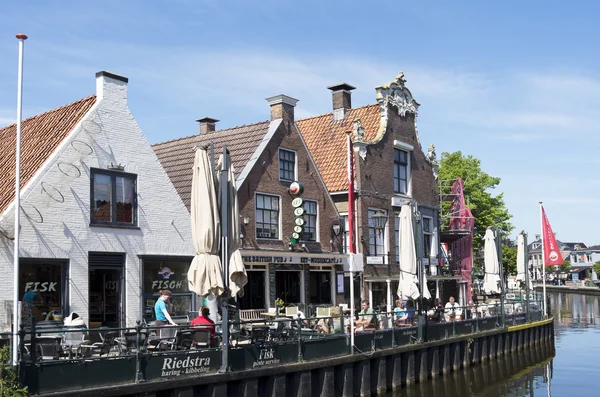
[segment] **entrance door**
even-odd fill
[[[301,302],[301,285],[300,278],[301,272],[297,271],[276,271],[276,294],[277,298],[281,299],[287,304],[291,303],[296,304]]]
[[[101,257],[104,264],[97,264],[100,258],[90,255],[89,280],[89,309],[90,327],[113,327],[117,328],[121,327],[124,313],[123,308],[123,269],[124,255],[107,255]]]

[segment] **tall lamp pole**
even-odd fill
[[[23,61],[24,51],[24,42],[28,37],[24,34],[17,34],[16,37],[19,41],[18,81],[17,108],[16,137],[16,161],[15,178],[14,237],[13,296],[12,356],[12,363],[15,367],[18,363],[18,318],[19,287],[18,289],[19,277],[19,251],[20,243],[19,239],[20,235],[20,169],[21,147],[22,102]]]

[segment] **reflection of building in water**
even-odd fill
[[[575,294],[551,293],[549,296],[552,312],[556,320],[557,327],[555,329],[556,338],[560,340],[561,335],[561,331],[567,328],[585,328],[594,327],[600,325],[600,297],[596,296],[581,295]]]

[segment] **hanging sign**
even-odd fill
[[[298,196],[302,194],[303,192],[303,187],[302,183],[298,181],[295,181],[291,183],[289,187],[289,192],[291,195]]]
[[[295,216],[293,232],[289,242],[292,244],[298,244],[303,232],[304,221],[303,217],[305,213],[305,211],[303,207],[304,201],[301,197],[295,197],[292,201],[292,206],[294,209],[294,216]],[[290,185],[289,190],[290,194],[295,196],[303,194],[303,187],[301,183],[296,181]]]

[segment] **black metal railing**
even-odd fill
[[[155,327],[138,322],[135,327],[117,328],[75,328],[49,327],[32,321],[31,326],[20,328],[20,360],[19,373],[21,381],[34,394],[86,389],[103,386],[163,380],[189,375],[195,376],[218,372],[221,366],[221,324],[215,324],[214,335],[210,327],[193,327],[188,325]],[[350,354],[350,322],[370,315],[354,314],[344,307],[307,306],[304,313],[293,309],[281,312],[261,313],[261,319],[231,322],[228,342],[230,370],[237,371],[320,359]],[[466,335],[543,319],[542,306],[540,299],[521,300],[517,299],[504,301],[504,316],[501,316],[501,303],[489,302],[482,304],[440,309],[441,316],[435,316],[435,309],[423,313],[398,311],[372,313],[373,320],[358,329],[353,340],[355,353],[368,353],[378,350]],[[2,334],[0,340],[10,344],[10,334]]]

